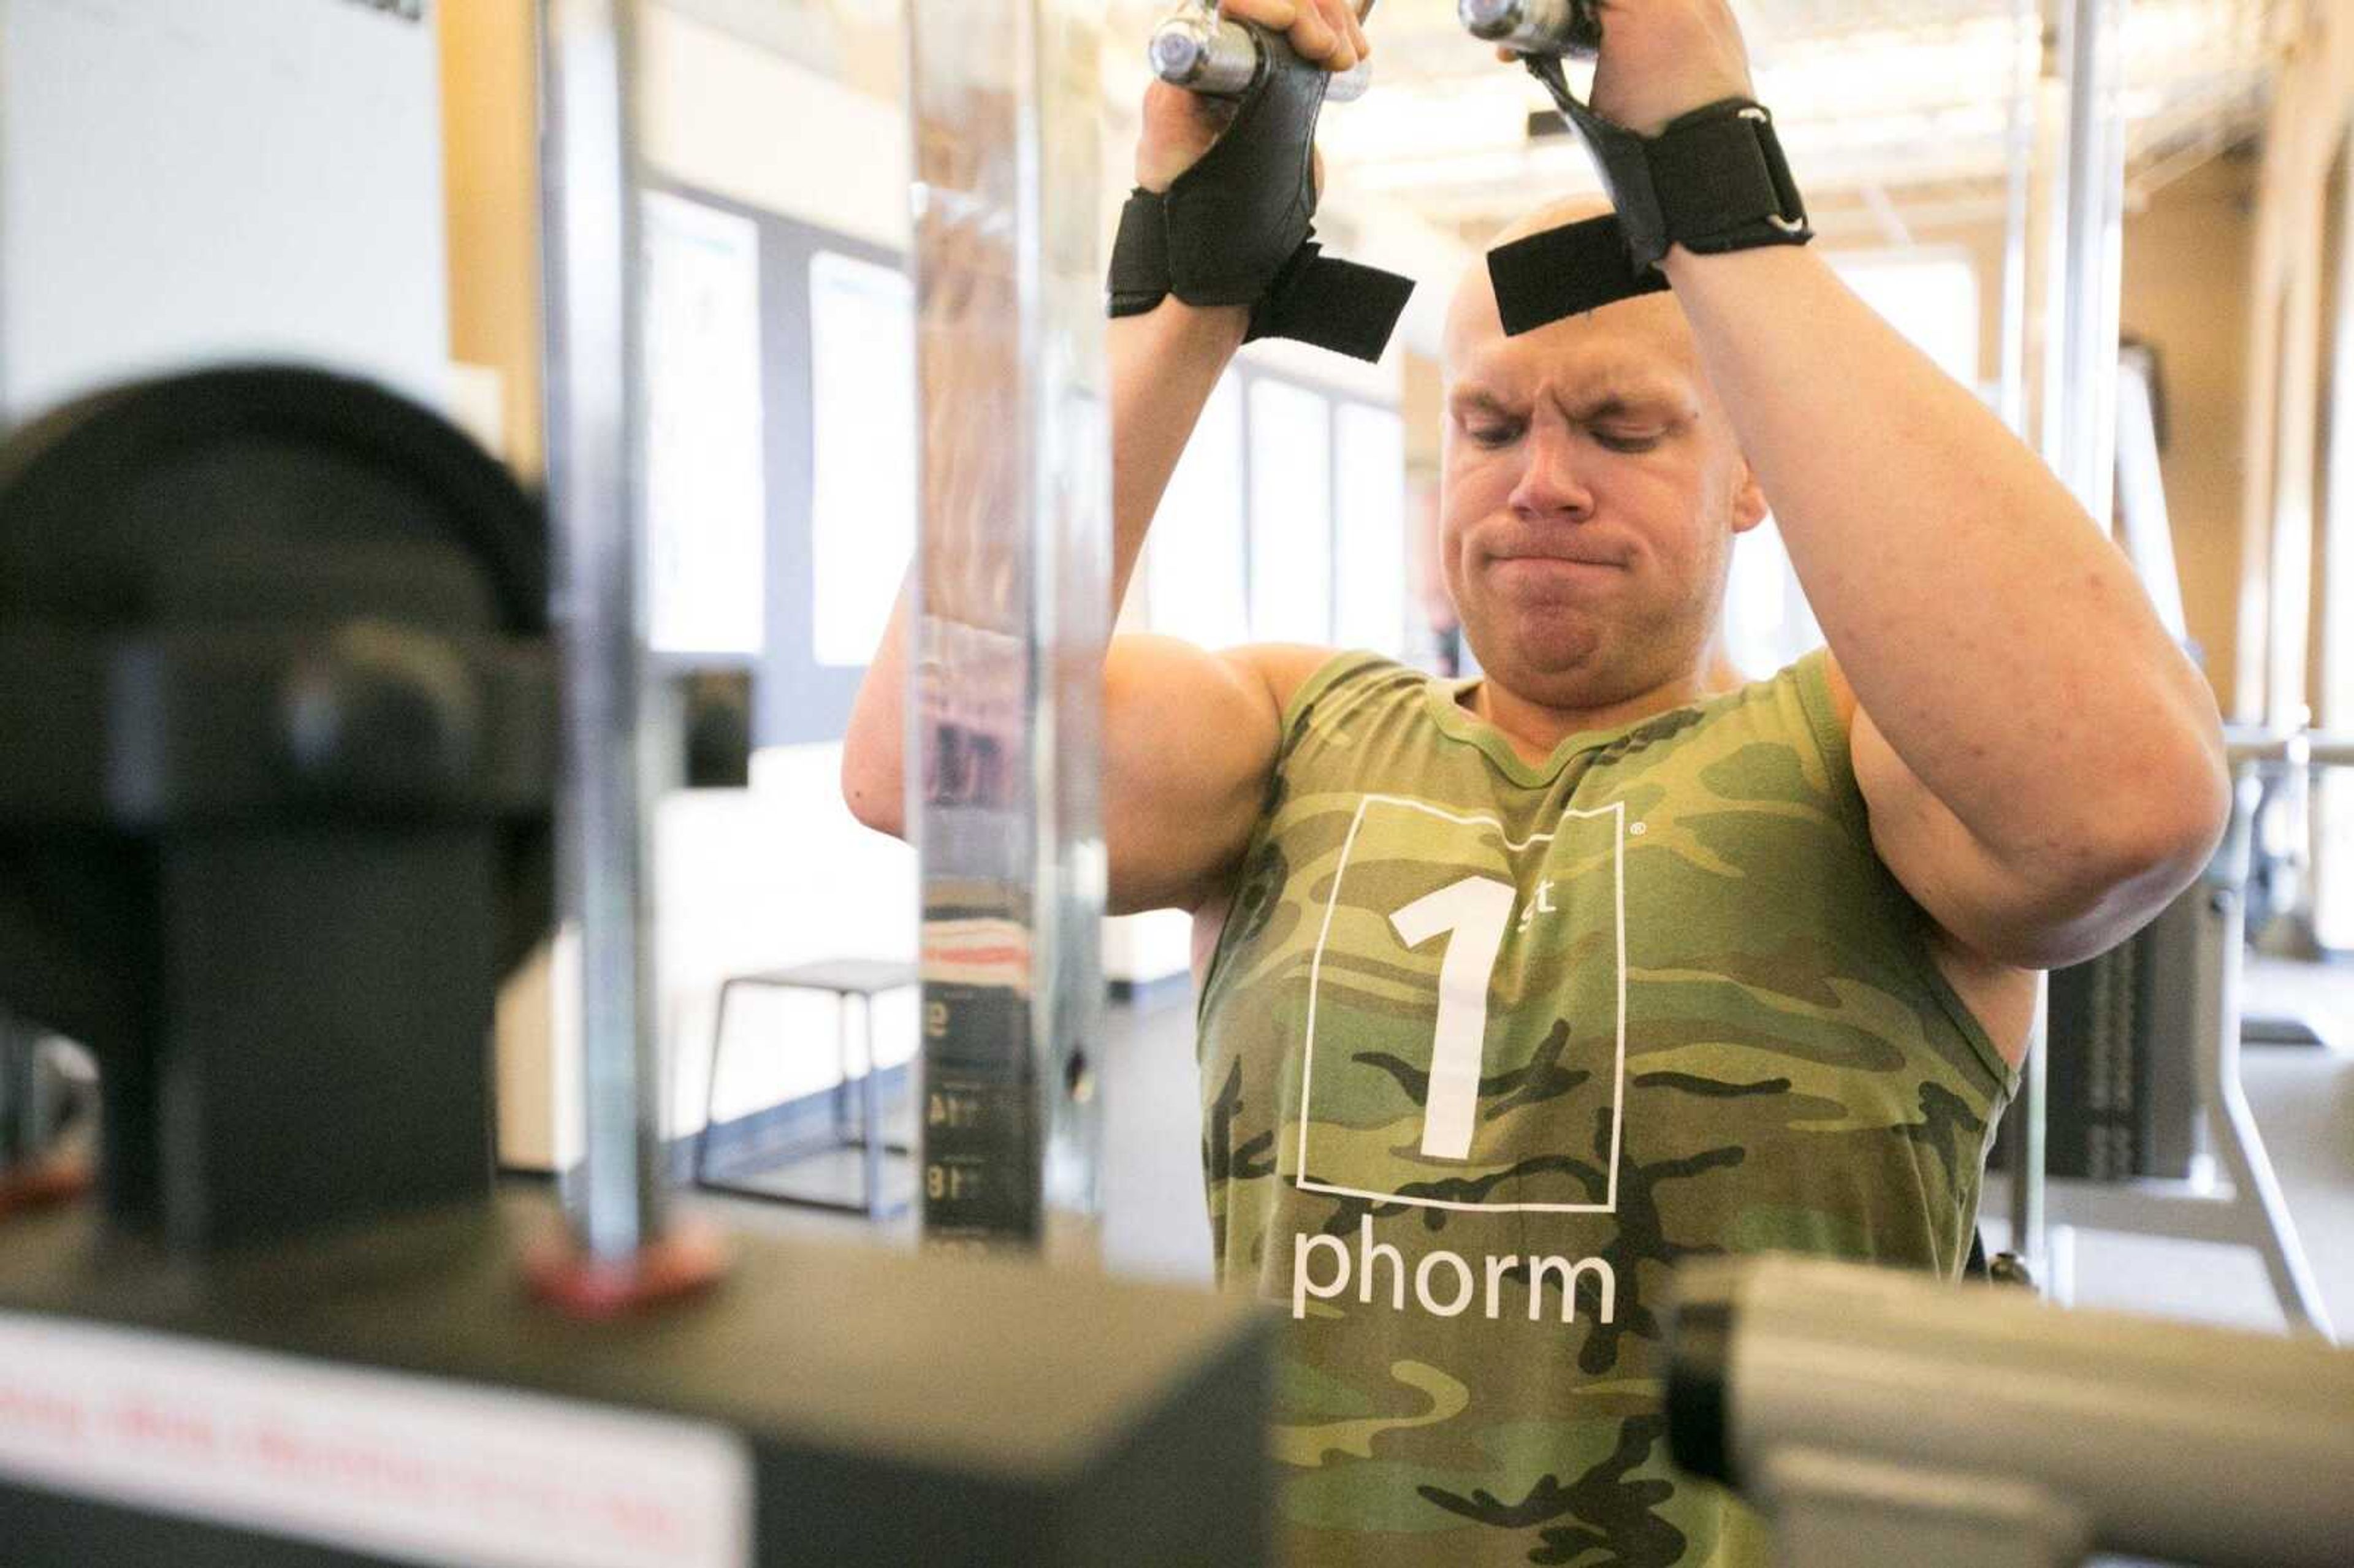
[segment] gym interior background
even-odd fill
[[[666,1132],[684,1140],[701,1126],[717,997],[725,979],[841,955],[911,956],[916,934],[913,853],[854,824],[835,785],[847,703],[914,535],[912,371],[873,343],[908,340],[906,69],[895,6],[843,1],[673,0],[645,9],[637,65],[648,281],[653,652],[668,669],[749,674],[752,787],[681,791],[660,803],[654,872]],[[534,8],[459,3],[407,20],[395,9],[247,1],[213,6],[201,28],[134,9],[22,4],[8,16],[6,291],[0,370],[12,418],[128,371],[277,349],[365,369],[453,413],[526,479],[545,462]],[[2131,7],[2121,328],[2152,350],[2162,397],[2164,493],[2187,628],[2230,719],[2354,723],[2354,503],[2343,453],[2349,88],[2354,20],[2326,0],[2143,1]],[[1190,518],[1182,551],[1158,533],[1124,621],[1205,641],[1327,636],[1430,660],[1440,610],[1413,547],[1431,525],[1437,421],[1437,333],[1447,281],[1536,194],[1595,188],[1581,150],[1429,0],[1386,0],[1374,28],[1384,91],[1327,117],[1330,193],[1319,227],[1337,249],[1426,279],[1386,360],[1371,367],[1277,342],[1252,345],[1212,407],[1166,506]],[[1923,7],[1848,0],[1784,0],[1747,11],[1761,85],[1802,109],[1783,121],[1823,238],[1861,289],[1965,382],[2002,398],[2006,339],[2016,8],[1999,0]],[[2354,777],[2321,775],[2301,824],[2276,813],[2268,846],[2294,892],[2263,945],[2299,958],[2354,945]],[[578,1093],[553,1036],[544,962],[504,999],[499,1054],[502,1158],[526,1170],[565,1164]],[[734,1124],[831,1086],[837,1054],[779,1044],[834,1034],[825,997],[748,989],[737,1001],[715,1115]],[[1738,662],[1761,673],[1812,643],[1812,622],[1768,529],[1742,545],[1729,606]],[[1185,921],[1169,914],[1108,922],[1104,963],[1121,992],[1157,1006],[1184,990]],[[1106,213],[1115,210],[1153,5],[1112,7],[1104,68]],[[2322,1011],[2346,1008],[2347,981],[2326,965],[2257,970]],[[875,1001],[875,1039],[885,1066],[913,1050],[915,1001],[904,991]],[[1182,1175],[1185,1095],[1170,1107],[1167,1176]],[[1197,1204],[1177,1181],[1166,1209],[1193,1235]]]
[[[682,1176],[696,1145],[741,1185],[855,1199],[860,1162],[838,1152],[780,1165],[843,1082],[841,1002],[820,992],[747,984],[719,1009],[726,982],[839,958],[913,962],[918,915],[914,853],[853,822],[839,793],[842,726],[916,534],[907,128],[899,8],[870,0],[663,0],[642,7],[634,67],[645,310],[650,658],[663,680],[708,693],[749,741],[748,779],[675,790],[656,803],[651,881],[663,1131]],[[546,467],[535,7],[515,1],[213,0],[198,8],[81,0],[0,3],[0,412],[10,424],[122,376],[274,354],[357,371],[448,412],[527,482]],[[2152,386],[2159,495],[2183,623],[2228,719],[2253,730],[2354,732],[2354,15],[2344,0],[2136,0],[2125,8],[2126,186],[2118,319]],[[1382,0],[1373,97],[1327,115],[1324,236],[1335,249],[1424,281],[1387,358],[1365,366],[1277,343],[1253,345],[1215,397],[1172,492],[1122,623],[1218,643],[1283,638],[1370,646],[1429,666],[1458,654],[1424,557],[1435,526],[1439,322],[1448,283],[1500,225],[1542,197],[1596,188],[1581,149],[1550,125],[1530,85],[1462,35],[1447,0]],[[2041,254],[2018,219],[2022,8],[2008,0],[1756,0],[1738,7],[1821,237],[1854,285],[1956,376],[2010,415]],[[2243,1067],[2258,1121],[2335,1320],[2354,1322],[2354,768],[2284,774],[2261,815],[2245,1011],[2303,1022],[2316,1042],[2252,1045]],[[1109,920],[1104,1253],[1115,1269],[1206,1280],[1183,917]],[[501,996],[495,1083],[501,1165],[516,1173],[561,1171],[578,1160],[582,1099],[558,940]],[[2243,1248],[2073,1229],[2075,1299],[2264,1328],[2285,1320],[2259,1261]],[[1730,599],[1734,659],[1764,674],[1819,640],[1770,526],[1742,542]],[[1104,28],[1105,219],[1118,209],[1154,5],[1116,0]],[[904,1239],[912,1224],[704,1195],[731,1224]],[[918,1038],[916,993],[896,988],[871,1001],[875,1066],[896,1091]],[[915,1180],[897,1159],[882,1171],[895,1199]]]
[[[678,624],[728,630],[667,652],[683,664],[753,669],[753,788],[678,794],[661,806],[659,941],[670,1133],[686,1139],[701,1122],[717,994],[726,977],[847,953],[913,953],[913,854],[855,826],[835,790],[839,721],[912,533],[913,491],[887,492],[912,450],[899,360],[844,348],[907,326],[903,45],[892,6],[680,0],[650,8],[639,50],[654,312],[700,297],[760,330],[680,337],[676,424],[664,420],[662,330],[654,327],[654,419],[699,443],[680,465],[740,478],[678,505],[705,532],[675,546]],[[2232,721],[2331,729],[2354,722],[2354,493],[2344,386],[2354,329],[2346,302],[2354,16],[2332,4],[2137,2],[2125,40],[2128,137],[2119,324],[2155,365],[2163,497],[2187,631]],[[1337,250],[1426,279],[1386,360],[1371,367],[1276,342],[1252,345],[1213,404],[1164,507],[1187,531],[1158,530],[1122,622],[1204,640],[1330,636],[1431,661],[1444,611],[1414,548],[1433,523],[1438,411],[1437,339],[1445,282],[1538,193],[1595,189],[1582,149],[1550,125],[1533,90],[1467,46],[1447,4],[1383,0],[1374,26],[1382,92],[1326,116],[1329,198],[1318,222]],[[2012,216],[2019,8],[1999,0],[1923,6],[1860,0],[1783,0],[1744,7],[1762,91],[1803,107],[1782,122],[1819,229],[1855,287],[1996,406],[2022,346]],[[2354,774],[2318,773],[2302,811],[2268,813],[2266,848],[2285,895],[2257,933],[2251,1009],[2313,1016],[2333,1046],[2252,1057],[2250,1085],[2331,1300],[2354,1310]],[[454,6],[441,16],[452,356],[494,393],[502,450],[526,471],[539,456],[530,29],[504,7]],[[1207,1233],[1193,1193],[1183,917],[1161,914],[1108,922],[1104,962],[1148,1047],[1129,1054],[1108,1095],[1107,1247],[1143,1266],[1201,1277]],[[2077,1273],[2092,1296],[2251,1323],[2281,1320],[2254,1258],[2239,1249],[2083,1233]],[[725,1124],[829,1086],[836,1054],[777,1043],[833,1036],[824,997],[745,991],[734,1003],[716,1115]],[[1770,527],[1741,543],[1728,611],[1737,662],[1762,673],[1817,640]],[[560,1159],[564,1081],[545,1093],[536,999],[511,996],[501,1057],[507,1158],[524,1165]],[[1105,212],[1115,210],[1140,83],[1134,46],[1161,11],[1131,3],[1108,14]],[[914,1048],[914,1001],[905,992],[875,1002],[876,1045],[886,1065]],[[1345,533],[1292,526],[1298,517],[1346,519]],[[822,148],[822,172],[776,149]],[[657,473],[653,548],[667,536]]]

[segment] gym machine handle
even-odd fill
[[[1161,80],[1206,96],[1231,99],[1241,97],[1267,65],[1270,51],[1290,52],[1283,39],[1263,29],[1221,18],[1211,5],[1188,5],[1157,26],[1148,45],[1148,62]],[[1349,102],[1362,97],[1371,86],[1371,63],[1361,59],[1351,70],[1336,73],[1326,92],[1326,102]]]
[[[1564,56],[1588,59],[1597,52],[1603,34],[1594,0],[1458,0],[1458,20],[1474,37],[1524,56]]]
[[[1907,1568],[1967,1568],[1987,1561],[2071,1566],[2094,1551],[2239,1568],[2337,1568],[2354,1529],[2354,1355],[2317,1340],[2226,1330],[2112,1313],[2062,1310],[2018,1291],[1950,1285],[1915,1274],[1785,1255],[1690,1263],[1679,1269],[1668,1341],[1670,1450],[1681,1468],[1729,1483],[1772,1516],[1785,1560],[1826,1568],[1889,1562],[1888,1542],[1905,1540]]]

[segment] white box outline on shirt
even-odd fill
[[[1626,820],[1624,801],[1589,810],[1564,809],[1562,818],[1615,818],[1613,852],[1616,960],[1616,1036],[1611,1132],[1606,1199],[1602,1203],[1485,1202],[1404,1195],[1313,1181],[1307,1177],[1317,1012],[1322,960],[1353,847],[1370,807],[1378,804],[1414,810],[1458,825],[1489,828],[1513,853],[1555,838],[1555,832],[1534,833],[1519,842],[1509,837],[1499,819],[1490,815],[1458,815],[1410,798],[1369,793],[1362,798],[1343,843],[1310,966],[1309,1005],[1303,1041],[1298,1157],[1293,1180],[1296,1190],[1421,1207],[1478,1212],[1615,1213],[1617,1171],[1623,1130],[1626,1052],[1627,971],[1625,885]]]

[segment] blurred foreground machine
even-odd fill
[[[48,416],[0,449],[0,1012],[87,1044],[100,1063],[103,1106],[94,1194],[76,1199],[39,1137],[12,1139],[19,1170],[0,1172],[0,1559],[13,1568],[309,1568],[354,1563],[743,1568],[755,1564],[1248,1564],[1265,1560],[1268,1488],[1258,1444],[1266,1366],[1256,1320],[1234,1304],[1027,1266],[739,1240],[733,1271],[703,1295],[602,1322],[541,1305],[525,1287],[516,1240],[557,1225],[552,1205],[494,1192],[486,1055],[496,980],[543,927],[556,726],[541,519],[504,471],[436,417],[366,384],[310,370],[212,371],[112,391]]]
[[[2020,1292],[1946,1285],[1914,1276],[1794,1257],[1688,1266],[1680,1272],[1669,1388],[1671,1448],[1680,1466],[1732,1485],[1773,1519],[1782,1563],[1816,1568],[2072,1568],[2096,1551],[2226,1568],[2342,1568],[2354,1552],[2354,1356],[2311,1337],[2280,1338],[2047,1306]]]

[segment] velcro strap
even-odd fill
[[[1646,144],[1651,189],[1670,240],[1700,251],[1726,236],[1780,233],[1787,239],[1753,238],[1750,243],[1797,242],[1805,227],[1801,217],[1794,228],[1772,223],[1770,217],[1800,211],[1800,202],[1766,111],[1760,107],[1728,101],[1697,111],[1672,122]]]
[[[1412,281],[1386,271],[1320,254],[1320,248],[1313,239],[1305,241],[1253,313],[1246,342],[1267,336],[1289,339],[1369,362],[1378,362],[1415,286]]]
[[[1634,267],[1618,219],[1606,215],[1531,235],[1489,252],[1487,260],[1504,331],[1512,335],[1623,299],[1668,289],[1667,279],[1654,269]]]
[[[1109,262],[1108,281],[1110,316],[1116,317],[1150,313],[1168,295],[1171,286],[1165,211],[1161,195],[1139,188],[1131,194],[1122,209]]]

